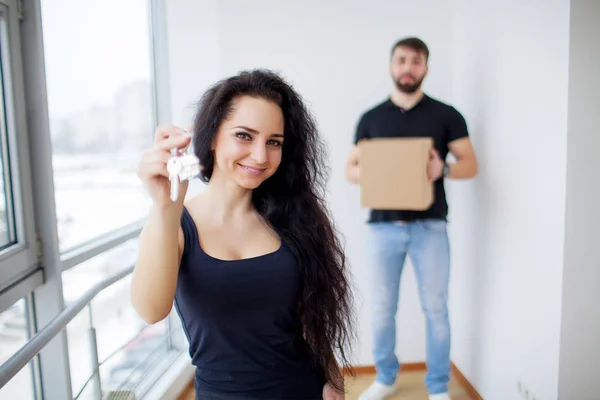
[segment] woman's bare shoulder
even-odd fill
[[[188,212],[194,219],[199,218],[203,216],[206,210],[205,203],[205,197],[201,193],[185,200],[184,205]]]

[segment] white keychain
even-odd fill
[[[171,149],[172,156],[167,163],[167,170],[169,174],[169,178],[171,187],[171,191],[170,196],[172,201],[176,202],[178,198],[179,187],[179,183],[193,179],[199,176],[201,171],[200,160],[193,154],[193,146],[190,144],[187,148],[183,150],[181,155],[178,155],[178,149]]]

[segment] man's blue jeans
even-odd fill
[[[374,337],[374,356],[378,381],[389,386],[394,383],[400,367],[395,351],[396,337],[396,318],[401,274],[407,253],[411,258],[415,272],[422,309],[426,318],[426,361],[428,371],[424,380],[429,394],[447,393],[450,371],[450,327],[447,306],[450,261],[448,237],[445,220],[430,219],[406,223],[384,222],[370,223],[368,248],[373,276],[373,313],[372,326]]]

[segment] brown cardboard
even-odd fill
[[[434,192],[433,183],[427,178],[427,166],[430,150],[433,146],[433,138],[374,138],[358,142],[361,196],[361,206],[373,209],[398,210],[426,210],[432,205],[434,198]]]

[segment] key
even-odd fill
[[[169,174],[170,186],[170,197],[173,202],[177,201],[178,197],[180,178],[180,173],[182,169],[181,158],[176,155],[177,149],[171,150],[172,156],[167,163],[167,170]]]
[[[172,149],[171,152],[172,156],[167,163],[167,172],[168,170],[171,189],[170,197],[173,202],[178,200],[179,183],[193,179],[199,176],[201,171],[201,168],[199,160],[193,153],[190,146],[187,149],[183,150],[182,154],[178,156],[178,149]]]
[[[197,157],[193,154],[188,154],[183,155],[179,157],[180,169],[178,175],[180,182],[187,181],[198,177],[201,171],[200,163]]]
[[[180,159],[181,167],[179,171],[179,178],[180,182],[187,181],[195,178],[199,176],[201,172],[201,167],[199,159],[195,155],[193,149],[193,139],[188,146],[182,152]]]

